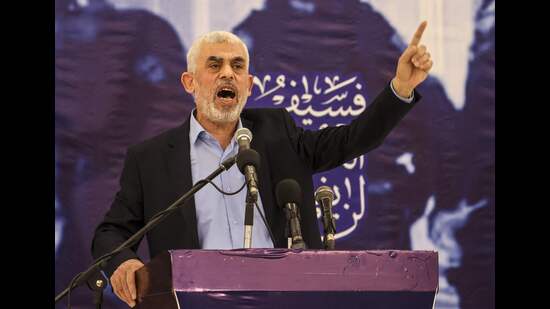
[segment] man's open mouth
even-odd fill
[[[234,88],[228,86],[224,86],[217,90],[216,96],[219,98],[230,99],[231,99],[235,98],[236,94],[236,92]]]

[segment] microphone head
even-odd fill
[[[328,198],[332,202],[334,198],[334,194],[330,187],[328,186],[320,186],[315,192],[315,200],[320,204],[323,199]]]
[[[237,165],[240,171],[244,174],[245,172],[245,168],[247,165],[251,165],[255,167],[256,171],[259,171],[260,167],[260,155],[255,150],[251,149],[243,149],[237,156]]]
[[[292,179],[284,179],[277,184],[276,189],[276,196],[277,202],[280,207],[284,207],[288,203],[292,203],[299,204],[301,203],[302,195],[300,186],[296,180]]]
[[[247,128],[244,127],[237,130],[235,135],[236,137],[236,141],[238,142],[243,139],[247,139],[249,144],[252,140],[252,136],[253,138],[252,132]]]

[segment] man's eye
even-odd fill
[[[212,65],[211,63],[209,67],[211,68],[215,68],[213,69],[219,68],[219,64],[218,64],[213,63]]]
[[[243,67],[243,65],[241,64],[235,64],[233,67],[236,69],[242,69]]]

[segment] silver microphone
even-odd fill
[[[324,231],[324,237],[323,241],[325,249],[329,250],[333,250],[335,247],[335,236],[336,231],[335,222],[334,218],[332,214],[332,203],[334,199],[334,194],[330,187],[326,186],[320,186],[315,192],[315,199],[320,206],[321,206],[322,212]]]
[[[246,149],[250,149],[250,145],[253,136],[251,131],[247,128],[244,127],[239,129],[236,132],[236,139],[238,143],[239,147],[239,152]]]

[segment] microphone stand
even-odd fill
[[[93,302],[96,306],[96,309],[101,309],[103,298],[103,291],[107,285],[108,279],[105,277],[103,273],[99,271],[100,272],[96,272],[94,276],[92,276],[87,280],[87,284],[88,288],[94,292],[93,301]]]
[[[287,220],[289,224],[291,237],[291,249],[306,249],[306,245],[301,235],[300,216],[297,208],[297,204],[293,203],[287,203],[285,208],[286,212]]]
[[[95,276],[106,266],[108,261],[115,255],[137,243],[147,232],[156,226],[177,209],[181,206],[198,191],[207,184],[214,178],[231,167],[236,161],[236,156],[232,156],[221,163],[217,169],[204,179],[199,181],[187,192],[166,209],[156,214],[150,221],[127,240],[112,251],[96,259],[90,267],[73,278],[69,286],[55,297],[55,303],[56,303],[68,294],[72,290],[83,283],[88,281],[90,277]],[[106,285],[97,281],[94,283],[102,290]],[[98,296],[94,301],[99,301],[99,309],[101,305],[101,297]]]
[[[327,211],[323,211],[324,234],[323,242],[325,250],[334,250],[335,248],[335,237],[334,235],[336,231],[335,222],[334,218],[331,213],[329,208],[329,210]]]
[[[329,250],[335,250],[335,239],[336,227],[335,220],[332,213],[332,205],[334,194],[329,186],[321,186],[316,190],[315,195],[315,199],[318,203],[322,209],[322,219],[324,230],[324,234],[323,241],[324,249]]]
[[[244,243],[243,248],[251,248],[252,242],[252,231],[253,227],[254,209],[254,205],[256,201],[256,197],[248,191],[247,191],[244,221]]]

